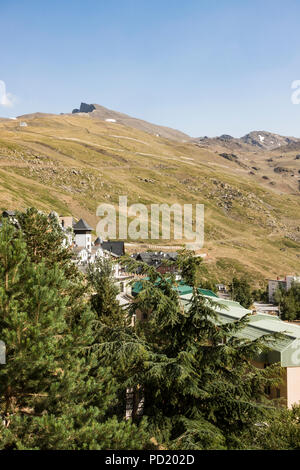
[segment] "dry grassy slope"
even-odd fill
[[[225,280],[235,273],[247,272],[251,278],[261,280],[269,276],[299,272],[300,212],[299,193],[284,182],[284,175],[273,173],[277,183],[273,186],[259,174],[249,175],[249,169],[220,157],[215,150],[202,149],[192,143],[178,143],[118,124],[102,121],[81,114],[77,115],[42,115],[26,117],[27,127],[20,127],[20,121],[0,120],[0,208],[19,209],[33,205],[45,211],[55,210],[61,214],[71,214],[75,217],[84,217],[93,227],[97,225],[96,206],[103,201],[117,203],[119,195],[128,195],[129,203],[140,202],[147,204],[158,202],[205,203],[205,244],[202,251],[208,253],[207,270],[215,275],[216,279]],[[251,153],[251,161],[260,162],[261,154]]]
[[[194,144],[203,150],[206,149],[211,151],[228,161],[228,158],[233,161],[232,165],[243,168],[249,175],[254,180],[267,187],[272,186],[274,190],[279,194],[284,193],[289,194],[300,195],[300,160],[298,156],[300,153],[300,143],[299,139],[293,138],[288,138],[265,132],[253,132],[247,136],[265,134],[273,144],[268,146],[273,147],[277,144],[276,148],[267,148],[268,144],[261,148],[256,144],[251,144],[243,142],[247,137],[239,139],[232,138],[227,140],[219,138],[194,139]],[[291,141],[287,145],[286,141]]]
[[[191,139],[188,135],[180,131],[163,126],[159,126],[140,119],[134,118],[126,114],[111,110],[97,104],[94,104],[95,110],[90,113],[90,116],[94,118],[103,120],[108,119],[115,119],[119,123],[128,127],[131,127],[152,134],[157,135],[174,140],[180,142],[185,141]]]

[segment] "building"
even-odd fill
[[[86,266],[89,261],[89,251],[84,247],[80,247],[74,246],[72,249],[76,262],[78,266]]]
[[[229,299],[230,297],[229,293],[225,284],[219,283],[221,284],[216,284],[216,286],[218,297],[226,299]]]
[[[252,314],[252,310],[247,310],[238,303],[230,300],[222,299],[213,299],[217,301],[213,307],[218,315],[218,321],[222,324],[238,320],[250,313],[249,322],[237,335],[242,338],[254,340],[268,334],[281,333],[283,337],[274,341],[270,350],[258,356],[253,364],[260,368],[264,368],[274,363],[279,363],[283,369],[283,383],[277,388],[272,387],[269,391],[270,398],[281,398],[285,403],[287,407],[291,408],[293,404],[300,404],[300,326],[282,321],[278,316],[261,313]],[[189,304],[192,294],[187,294],[180,297],[185,309],[189,309]]]
[[[254,308],[253,313],[265,313],[271,315],[275,315],[279,316],[279,306],[277,306],[273,304],[266,304],[262,302],[254,302],[253,305]]]
[[[79,247],[83,247],[87,249],[89,251],[91,251],[92,244],[91,233],[93,229],[87,223],[84,219],[80,219],[74,226],[73,224],[73,229],[75,236],[75,246]]]
[[[102,249],[119,257],[124,256],[125,254],[124,242],[122,241],[113,241],[107,240],[109,241],[101,241],[100,245]]]
[[[268,292],[269,302],[272,303],[275,301],[274,296],[276,290],[280,288],[286,291],[288,291],[291,287],[293,282],[300,282],[300,276],[293,276],[289,275],[291,276],[287,276],[283,279],[276,278],[278,279],[275,280],[268,280]]]
[[[2,213],[2,218],[5,219],[9,219],[7,220],[15,226],[15,228],[20,229],[20,225],[16,217],[16,212],[11,210],[4,210]],[[0,226],[2,226],[2,224],[0,221]]]
[[[178,252],[140,252],[142,253],[137,253],[131,256],[136,260],[145,263],[150,266],[154,267],[159,273],[163,274],[170,273],[174,273],[178,272],[178,268],[176,263],[178,256]]]
[[[67,229],[73,229],[73,227],[75,224],[74,218],[71,216],[59,216],[59,220],[62,227],[62,228]]]
[[[267,392],[270,398],[279,398],[289,409],[295,404],[300,404],[300,326],[293,323],[288,323],[283,321],[276,315],[271,315],[268,313],[254,313],[250,310],[244,308],[237,302],[231,300],[220,298],[212,291],[199,288],[199,292],[209,301],[213,301],[213,305],[210,305],[218,315],[218,323],[223,324],[239,320],[248,314],[249,318],[249,322],[243,329],[236,333],[238,337],[250,340],[254,340],[264,335],[281,333],[281,339],[275,339],[267,352],[264,352],[255,358],[254,365],[260,368],[265,368],[274,363],[280,363],[283,370],[283,383],[278,387],[272,387]],[[192,288],[181,282],[175,287],[179,295],[180,301],[185,311],[188,311],[191,301],[193,295]],[[142,281],[138,281],[133,285],[132,292],[132,296],[136,297],[143,287]],[[147,319],[148,315],[137,310],[136,315],[136,320],[143,321]]]

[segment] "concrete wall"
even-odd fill
[[[286,368],[282,368],[282,383],[280,383],[276,388],[275,386],[271,387],[270,388],[269,393],[267,393],[268,397],[271,399],[280,399],[280,403],[283,405],[287,405],[288,388],[287,385],[287,372]],[[261,362],[253,361],[253,365],[258,368],[263,369],[267,366],[267,364],[263,362]]]
[[[60,222],[64,228],[72,228],[73,218],[72,216],[60,216],[59,218]]]
[[[89,251],[91,248],[91,234],[76,234],[75,237],[75,243],[77,246],[87,248]]]
[[[269,396],[271,399],[280,398],[284,404],[285,403],[288,408],[290,408],[295,404],[300,404],[300,367],[287,367],[282,369],[282,383],[277,387],[271,387],[270,390]],[[263,363],[254,362],[254,365],[259,368],[264,368],[265,364]]]
[[[300,404],[300,367],[287,367],[287,405],[290,409],[291,408],[293,404]]]

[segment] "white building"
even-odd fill
[[[90,253],[92,246],[92,241],[91,236],[92,228],[88,225],[86,221],[82,219],[81,219],[73,226],[73,230],[75,235],[75,246],[79,247],[83,247],[87,249]]]

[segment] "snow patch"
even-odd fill
[[[263,142],[265,138],[266,137],[262,136],[259,134],[258,136],[260,140],[260,142]]]
[[[108,118],[104,120],[107,122],[116,122],[116,120],[114,119],[110,119]]]

